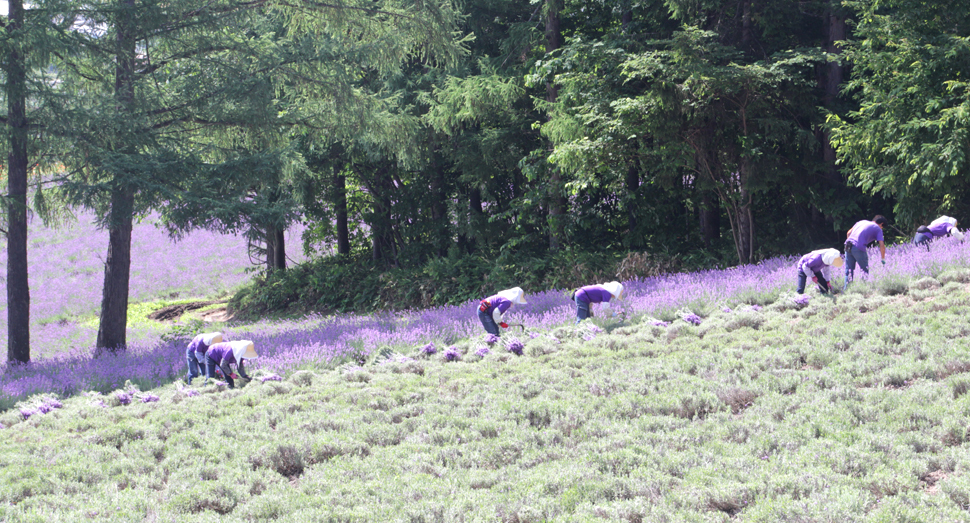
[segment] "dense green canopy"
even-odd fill
[[[288,1],[46,0],[29,5],[19,22],[12,11],[2,37],[6,107],[3,147],[30,165],[65,165],[43,196],[47,206],[82,205],[96,209],[110,235],[99,348],[124,348],[130,225],[137,216],[156,209],[176,236],[195,227],[245,232],[268,273],[287,268],[282,231],[296,219],[307,225],[303,248],[341,263],[366,264],[375,270],[415,268],[444,261],[475,268],[481,260],[498,267],[598,253],[650,252],[665,267],[735,264],[838,244],[852,222],[878,213],[890,216],[900,239],[942,211],[961,217],[968,188],[966,169],[970,19],[958,1],[624,0],[618,2],[565,0],[432,2],[404,0]],[[8,222],[19,229],[18,204],[9,204]],[[16,101],[26,102],[22,119]]]

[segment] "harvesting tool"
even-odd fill
[[[509,328],[516,327],[520,328],[522,332],[525,332],[525,328],[524,324],[520,323],[510,323],[508,324]]]

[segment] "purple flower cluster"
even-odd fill
[[[146,393],[142,395],[139,398],[142,403],[158,402],[160,398],[156,395],[151,393]]]
[[[669,322],[657,319],[651,319],[650,322],[651,325],[659,327],[665,327],[669,326]]]
[[[264,382],[271,381],[282,381],[282,377],[277,374],[270,374],[266,375],[260,376],[257,379],[261,382],[266,383]]]
[[[457,361],[461,359],[461,352],[455,347],[448,347],[444,353],[444,357],[446,361]]]
[[[513,340],[508,342],[506,346],[507,351],[520,356],[523,355],[524,349],[524,344],[518,340]]]
[[[485,336],[485,340],[483,341],[489,345],[493,345],[498,342],[500,341],[500,337],[498,335],[489,333]]]
[[[28,419],[32,416],[40,412],[36,409],[28,407],[20,408],[20,413],[24,420]]]
[[[490,353],[490,351],[489,347],[485,346],[480,346],[475,352],[476,355],[480,357],[484,357]]]
[[[115,397],[121,405],[128,405],[131,403],[132,397],[131,393],[123,391],[119,391],[115,393]]]
[[[436,347],[435,347],[434,343],[429,343],[420,349],[421,353],[428,355],[432,355],[436,353],[437,351]]]
[[[800,306],[804,306],[808,304],[810,300],[809,296],[806,294],[802,294],[793,298],[792,300],[795,304]]]
[[[194,397],[199,395],[200,393],[198,390],[186,388],[181,390],[185,395],[187,397]]]
[[[701,325],[702,321],[701,317],[691,312],[692,313],[687,313],[682,316],[682,320],[689,323],[696,325]]]
[[[40,412],[45,414],[53,410],[61,408],[63,406],[61,402],[55,398],[45,398],[38,408]]]
[[[762,306],[755,304],[753,305],[751,305],[751,310],[758,312],[760,312],[763,308]]]

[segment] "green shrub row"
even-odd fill
[[[489,295],[501,289],[519,286],[532,292],[573,287],[620,278],[644,277],[680,269],[676,259],[636,253],[581,252],[565,250],[544,258],[504,254],[495,259],[477,255],[459,255],[453,251],[448,257],[433,259],[419,266],[401,268],[383,266],[363,257],[341,256],[318,258],[298,266],[254,278],[253,282],[237,292],[229,305],[237,314],[245,317],[275,313],[348,311],[367,312],[385,309],[425,308],[460,303]]]

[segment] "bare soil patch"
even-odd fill
[[[197,310],[210,305],[224,303],[224,301],[197,301],[186,303],[167,306],[156,310],[147,315],[148,318],[157,321],[175,321],[183,314],[188,311]],[[210,311],[205,314],[208,315],[214,311]],[[225,311],[225,307],[220,310]]]

